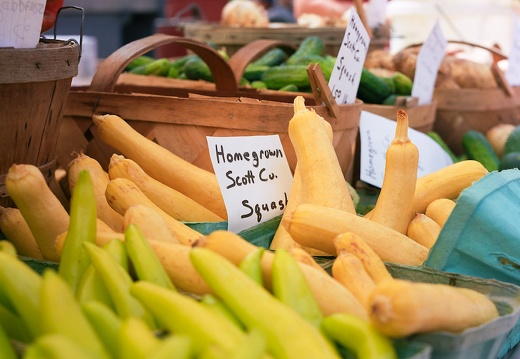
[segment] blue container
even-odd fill
[[[520,232],[518,228],[520,221],[520,170],[513,169],[490,173],[462,192],[453,211],[444,226],[424,265],[437,270],[468,275],[488,279],[496,279],[501,281],[520,285]],[[520,342],[520,322],[511,331],[497,357],[502,358]]]
[[[453,273],[443,272],[425,267],[412,267],[387,263],[387,267],[394,278],[410,280],[415,282],[438,283],[452,285],[458,287],[473,289],[490,297],[497,307],[500,317],[490,322],[478,327],[471,328],[459,334],[444,332],[437,332],[412,336],[408,340],[430,345],[432,349],[430,359],[494,359],[503,357],[502,351],[512,331],[520,319],[520,286],[491,279],[485,279]]]

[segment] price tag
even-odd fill
[[[520,86],[520,21],[518,18],[515,23],[514,29],[513,40],[510,52],[508,57],[509,61],[509,64],[505,74],[506,79],[510,86]]]
[[[361,74],[370,42],[369,36],[359,16],[353,8],[351,14],[341,46],[332,72],[328,83],[337,104],[352,104],[355,102]]]
[[[34,48],[38,45],[46,2],[45,0],[14,1],[6,0],[0,0],[0,47],[29,48]]]
[[[386,150],[395,136],[396,122],[375,114],[364,111],[361,112],[359,129],[360,133],[360,179],[374,186],[381,188],[383,182],[386,162]],[[453,163],[450,157],[442,148],[438,143],[422,132],[409,128],[408,136],[412,142],[417,146],[419,153],[418,178],[442,168]]]
[[[418,104],[421,105],[430,103],[432,99],[436,80],[439,67],[443,59],[447,43],[439,23],[439,21],[437,21],[434,26],[428,37],[421,47],[417,58],[414,79],[414,83],[411,95],[418,98]]]
[[[228,230],[236,233],[252,227],[282,214],[287,204],[289,191],[292,183],[292,175],[279,136],[275,135],[265,136],[207,137],[211,160],[222,192],[228,215]]]

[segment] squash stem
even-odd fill
[[[397,123],[394,140],[393,139],[392,143],[400,143],[402,144],[410,142],[410,140],[408,136],[408,116],[406,112],[402,109],[399,109],[397,113],[397,117],[396,121]]]

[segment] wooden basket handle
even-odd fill
[[[489,52],[493,55],[493,61],[491,65],[491,69],[493,76],[494,76],[498,86],[507,96],[514,97],[515,93],[507,81],[505,77],[499,68],[497,64],[497,60],[503,60],[508,58],[507,56],[497,49],[492,48],[488,47],[478,44],[466,41],[458,40],[448,40],[448,43],[465,45],[478,48],[485,50]],[[423,43],[418,43],[407,46],[407,48],[422,46]]]
[[[483,49],[487,51],[501,59],[507,59],[507,56],[497,49],[492,48],[488,47],[478,44],[466,41],[458,40],[449,40],[446,42],[453,44],[458,44],[470,46]],[[406,48],[417,47],[418,47],[423,45],[422,41],[421,43],[412,44],[407,46]]]
[[[158,47],[172,43],[180,45],[192,51],[202,58],[208,66],[213,76],[217,91],[229,92],[237,92],[239,78],[235,77],[234,72],[223,57],[214,49],[210,46],[198,41],[188,38],[164,34],[156,34],[130,42],[114,52],[103,61],[99,66],[91,82],[89,89],[90,91],[105,92],[113,92],[118,78],[127,66],[136,58]]]
[[[258,39],[243,46],[232,55],[229,60],[228,63],[234,74],[236,79],[241,79],[246,68],[250,63],[259,58],[269,50],[279,46],[281,48],[289,54],[297,50],[295,45],[286,42],[278,40]]]

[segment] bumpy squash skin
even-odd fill
[[[457,333],[469,328],[478,326],[497,318],[499,314],[495,305],[487,296],[474,290],[442,284],[422,283],[397,279],[385,282],[377,286],[372,293],[370,300],[370,310],[369,314],[372,322],[380,332],[392,338],[402,338],[413,334],[437,331],[445,331]]]

